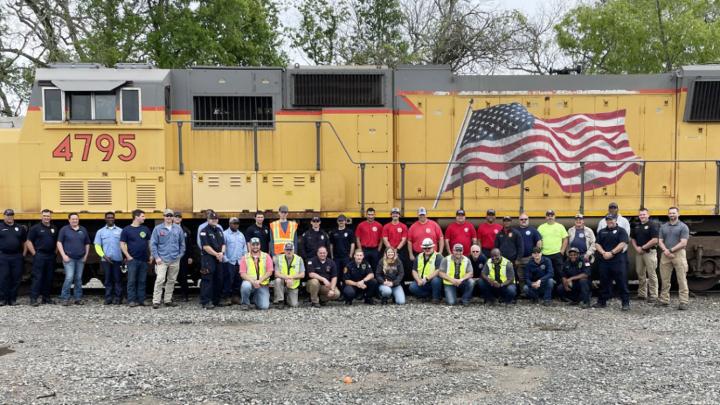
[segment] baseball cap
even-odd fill
[[[424,207],[420,207],[418,210],[418,215],[427,215],[427,211]]]
[[[503,222],[512,222],[512,218],[509,216],[504,216],[503,218]]]
[[[584,218],[583,214],[579,213],[575,215],[575,219],[584,219]]]
[[[618,204],[615,202],[611,202],[608,206],[608,208],[618,208]]]
[[[545,215],[548,216],[554,216],[555,214],[554,210],[550,209],[546,211]]]
[[[542,249],[538,247],[534,247],[532,250],[532,253],[541,253],[542,251]]]
[[[580,252],[578,248],[574,247],[571,247],[568,251],[568,253],[573,252],[578,253]]]
[[[164,216],[174,216],[175,212],[173,210],[169,209],[165,209],[163,212]]]
[[[214,211],[210,210],[209,212],[208,210],[207,217],[209,219],[218,219],[218,216]]]
[[[240,222],[238,218],[236,217],[232,217],[229,219],[229,223],[238,223]]]
[[[338,221],[342,220],[345,221],[347,220],[346,216],[344,214],[340,214],[337,218]]]
[[[311,220],[311,222],[319,222],[321,221],[319,216],[313,216]]]
[[[458,252],[463,252],[463,245],[458,243],[456,243],[453,247],[453,251]]]
[[[285,205],[281,205],[278,209],[279,212],[287,212],[289,211],[287,206]]]
[[[434,243],[432,239],[430,238],[425,238],[422,242],[422,248],[430,248],[434,246]]]
[[[284,250],[293,250],[294,248],[294,244],[291,242],[289,242],[284,245]],[[258,238],[253,238],[256,239]]]
[[[259,238],[255,237],[253,237],[252,239],[251,237],[250,243],[253,244],[260,244],[260,242]]]
[[[486,215],[490,215],[494,216],[496,215],[496,211],[495,210],[491,208],[486,211]]]
[[[176,217],[182,218],[182,212],[180,211],[174,211],[173,214]]]
[[[7,216],[14,216],[15,214],[13,209],[7,209],[4,211],[4,215]]]
[[[396,214],[400,214],[400,209],[396,207],[393,207],[391,210],[391,214],[398,213]]]
[[[609,220],[615,220],[616,218],[616,216],[612,215],[606,215],[605,219],[606,221]]]
[[[456,216],[465,216],[465,211],[462,209],[460,209],[456,211]]]

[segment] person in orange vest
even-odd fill
[[[294,221],[288,221],[288,207],[285,205],[281,205],[278,210],[279,214],[279,219],[270,223],[270,250],[269,254],[272,256],[279,255],[284,253],[284,248],[287,243],[291,243],[295,246],[297,246],[297,234],[298,224]]]

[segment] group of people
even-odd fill
[[[197,245],[201,280],[200,303],[206,309],[236,304],[244,308],[268,309],[271,302],[278,308],[299,306],[299,292],[304,282],[312,307],[323,306],[329,301],[342,299],[349,306],[357,299],[373,305],[378,297],[384,303],[405,304],[405,281],[409,281],[407,293],[430,302],[467,305],[477,293],[489,304],[513,304],[520,295],[549,306],[554,296],[571,304],[590,308],[592,268],[600,278],[600,294],[593,307],[604,308],[613,294],[613,284],[618,288],[623,310],[629,309],[630,300],[627,279],[628,249],[634,249],[639,285],[637,298],[668,307],[671,274],[674,269],[679,286],[679,310],[687,309],[688,301],[686,247],[690,229],[680,220],[677,207],[668,208],[668,221],[661,226],[650,220],[647,209],[640,209],[634,227],[618,211],[618,205],[612,202],[595,232],[585,225],[582,213],[575,216],[575,224],[568,229],[556,221],[554,210],[547,210],[545,222],[534,228],[525,213],[519,214],[517,227],[507,215],[497,222],[495,210],[490,209],[477,229],[466,219],[464,210],[456,211],[456,220],[443,232],[437,223],[427,217],[427,210],[419,207],[417,219],[409,228],[400,221],[400,209],[391,209],[391,221],[384,225],[376,221],[374,208],[368,208],[362,221],[352,231],[344,214],[337,217],[337,226],[328,233],[321,229],[320,217],[312,217],[309,229],[298,236],[298,222],[288,219],[288,206],[279,206],[278,219],[266,226],[263,212],[256,212],[254,223],[243,232],[238,218],[230,218],[228,228],[224,231],[214,210],[206,210],[207,221],[199,226],[195,240],[182,222],[182,213],[165,209],[163,222],[151,230],[144,225],[145,213],[141,210],[132,211],[132,223],[123,229],[115,225],[115,213],[107,212],[104,227],[97,231],[92,242],[105,276],[105,305],[121,304],[125,292],[129,307],[145,306],[147,272],[152,264],[156,275],[152,298],[152,308],[177,306],[173,298],[175,283],[179,280],[183,300],[187,300],[188,269],[193,263]],[[60,298],[63,305],[82,304],[82,271],[90,251],[91,237],[74,212],[68,216],[68,223],[58,231],[52,222],[52,212],[43,209],[41,221],[28,230],[14,222],[14,211],[7,209],[0,227],[0,305],[16,305],[24,255],[33,256],[30,304],[53,303],[50,293],[57,255],[62,258],[65,276]],[[658,292],[658,249],[662,290]],[[123,289],[121,272],[127,271],[127,285]]]

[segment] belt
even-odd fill
[[[0,254],[1,253],[5,255],[17,255],[23,253],[20,251],[10,251],[0,250]]]
[[[37,249],[36,254],[45,255],[54,255],[57,253],[54,251],[44,251],[38,250]]]

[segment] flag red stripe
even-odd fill
[[[467,166],[478,167],[482,167],[497,172],[503,172],[508,171],[520,164],[491,162],[476,159],[468,162]],[[562,169],[559,164],[547,163],[537,163],[527,162],[527,171],[533,167],[542,165],[556,167],[556,171],[564,177],[569,178],[579,177],[581,171],[579,163],[574,167],[570,169]],[[596,161],[598,162],[585,162],[585,172],[596,171],[607,173],[614,171],[627,162],[620,162],[613,165],[605,162]],[[461,166],[455,166],[451,172],[452,176],[459,176],[462,170]]]
[[[584,114],[571,114],[564,116],[555,118],[551,118],[543,119],[543,121],[550,123],[555,123],[564,121],[575,116],[578,119],[585,121],[590,120],[594,120],[598,121],[614,119],[625,116],[625,109],[609,112],[598,113]],[[580,117],[584,116],[588,118]]]
[[[545,131],[556,134],[575,140],[583,139],[587,134],[595,131],[604,134],[608,134],[621,133],[625,131],[624,125],[617,125],[602,127],[604,126],[599,126],[589,125],[582,129],[576,133],[572,133],[565,131],[559,131],[556,129],[549,127],[538,121],[533,124],[533,129]]]
[[[621,160],[637,158],[634,152],[630,151],[619,153],[615,153],[603,147],[596,146],[588,147],[574,155],[568,156],[555,149],[549,142],[548,145],[552,146],[556,154],[555,156],[547,150],[535,149],[521,153],[512,157],[512,161],[523,161],[538,157],[543,157],[547,160],[554,161],[563,161],[572,162],[579,161],[592,154],[599,154],[604,156],[609,160]],[[520,147],[519,146],[508,145],[507,150],[499,154],[495,152],[494,148],[490,148],[486,146],[479,146],[463,151],[455,161],[463,161],[472,165],[475,159],[466,157],[473,153],[486,153],[498,156],[498,161],[507,160],[511,160],[501,155],[518,149]]]
[[[597,145],[593,146],[588,146],[599,140],[601,141],[605,140],[607,145],[615,149],[626,148],[630,147],[628,139],[615,142],[602,136],[596,136],[588,139],[587,142],[577,145],[573,145],[561,138],[555,138],[551,141],[547,136],[539,135],[528,135],[515,142],[506,145],[492,146],[488,144],[482,146],[482,144],[465,149],[457,155],[457,160],[461,160],[469,154],[476,152],[482,152],[491,154],[504,155],[517,150],[528,143],[544,143],[557,152],[559,156],[565,156],[564,153],[577,151],[594,150],[598,149],[606,151],[607,147],[601,148]],[[565,151],[560,150],[553,141],[560,145]],[[569,160],[577,160],[576,156],[567,159]],[[619,134],[612,139],[619,137]]]

